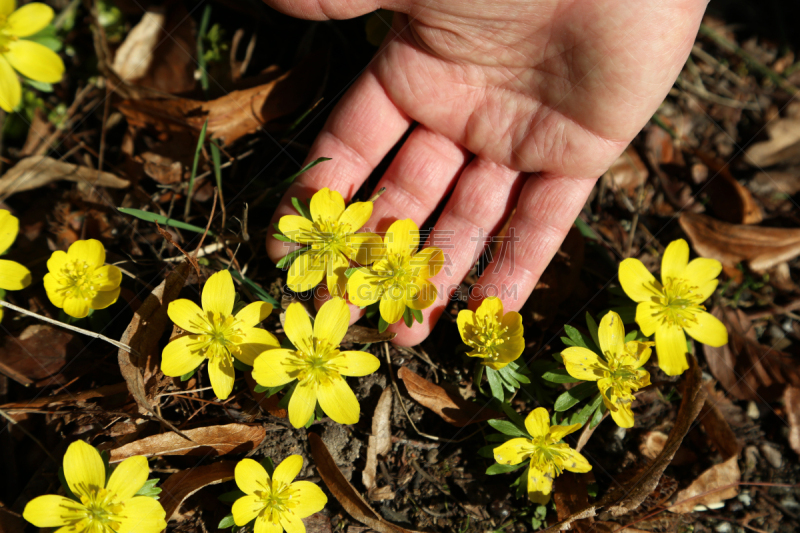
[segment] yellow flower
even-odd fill
[[[284,328],[287,336],[296,348],[295,350],[281,349],[267,351],[257,358],[254,365],[253,377],[261,386],[274,387],[298,380],[288,406],[289,420],[294,427],[302,427],[310,420],[318,400],[323,411],[333,420],[342,424],[354,424],[359,420],[360,406],[355,395],[342,376],[364,376],[375,372],[380,366],[379,360],[371,354],[361,351],[340,351],[339,346],[348,328],[350,317],[349,307],[343,299],[335,298],[323,304],[318,313],[312,329],[310,319],[301,303],[291,303],[287,309]]]
[[[463,341],[473,349],[466,354],[471,357],[478,357],[484,359],[481,363],[495,370],[499,370],[518,358],[522,353],[525,347],[523,335],[522,316],[516,312],[503,313],[502,301],[496,297],[487,297],[475,312],[468,310],[461,310],[458,315],[457,321],[459,332]]]
[[[232,278],[226,269],[210,276],[202,291],[202,309],[193,302],[186,299],[175,300],[168,305],[168,316],[177,326],[188,333],[173,339],[164,349],[162,355],[161,370],[165,375],[173,377],[181,376],[195,369],[207,358],[209,378],[215,394],[221,400],[227,399],[233,389],[235,373],[233,363],[233,357],[252,367],[258,354],[276,348],[281,346],[274,335],[256,326],[272,312],[272,305],[265,302],[253,302],[233,316],[233,309],[236,296]]]
[[[159,533],[166,527],[165,512],[160,503],[152,497],[134,495],[144,486],[149,474],[148,460],[142,456],[131,457],[120,463],[106,483],[106,469],[99,452],[92,446],[82,441],[76,441],[69,446],[63,461],[64,476],[71,491],[80,501],[57,495],[40,496],[27,503],[22,517],[39,528],[56,528],[63,533]]]
[[[630,406],[634,398],[632,392],[650,384],[650,377],[648,372],[640,369],[650,357],[652,343],[633,341],[625,342],[624,324],[617,313],[610,311],[601,320],[598,330],[598,341],[605,360],[593,352],[583,347],[570,347],[561,352],[568,373],[578,379],[597,382],[604,403],[610,412],[613,419],[620,427],[627,428],[633,427],[635,420]]]
[[[19,263],[13,261],[0,259],[0,289],[7,290],[20,290],[30,285],[31,279],[30,271],[25,267]],[[11,246],[17,237],[19,229],[19,220],[8,211],[0,209],[0,254],[4,254]],[[0,307],[0,320],[2,320],[4,308]]]
[[[698,258],[689,262],[689,247],[685,240],[680,239],[670,243],[663,254],[660,284],[639,260],[631,258],[622,261],[619,268],[620,283],[626,294],[637,303],[636,320],[645,336],[655,335],[655,344],[660,367],[667,375],[679,375],[688,368],[687,347],[684,331],[699,342],[715,347],[728,343],[727,329],[719,320],[707,312],[701,304],[712,295],[718,284],[717,277],[721,271],[720,261],[707,258]]]
[[[565,436],[579,429],[581,424],[565,426],[556,425],[551,427],[547,411],[543,408],[537,408],[526,417],[525,426],[532,439],[522,438],[515,438],[494,449],[495,460],[500,464],[514,465],[530,459],[527,482],[528,497],[533,502],[543,504],[549,502],[553,479],[565,470],[580,473],[589,472],[592,467],[582,455],[561,441]]]
[[[0,0],[0,108],[10,113],[19,104],[21,97],[21,86],[15,70],[32,80],[49,83],[55,83],[61,80],[65,68],[62,60],[56,53],[43,45],[23,38],[32,36],[46,27],[54,17],[53,9],[42,3],[35,2],[16,9],[16,0]]]
[[[398,322],[402,317],[407,306],[415,310],[422,310],[433,304],[437,295],[436,287],[428,280],[439,272],[444,262],[444,255],[438,247],[428,247],[416,254],[419,244],[419,229],[411,219],[395,221],[389,228],[384,238],[385,256],[370,267],[361,268],[352,273],[347,283],[348,294],[351,302],[361,307],[372,304],[380,300],[380,315],[389,325]]]
[[[121,271],[114,265],[105,265],[105,250],[101,242],[93,239],[76,241],[69,247],[68,252],[55,251],[47,261],[48,273],[44,277],[44,285],[49,299],[57,307],[63,309],[66,314],[76,318],[85,318],[92,309],[104,309],[116,302],[120,293]]]
[[[302,216],[292,215],[281,217],[279,224],[280,231],[288,238],[295,242],[310,246],[309,250],[295,259],[289,269],[287,280],[287,284],[291,290],[301,292],[310,290],[320,283],[324,276],[330,293],[335,296],[343,296],[347,279],[345,273],[352,259],[363,266],[376,260],[374,250],[379,249],[381,242],[380,236],[373,233],[356,233],[370,218],[373,208],[373,203],[369,201],[352,203],[346,210],[343,198],[339,192],[324,188],[314,194],[310,202],[310,211],[313,222]]]
[[[235,480],[239,488],[246,494],[235,501],[232,508],[233,519],[237,526],[243,526],[255,519],[255,533],[281,533],[284,529],[288,533],[306,533],[302,519],[323,509],[328,499],[319,487],[308,481],[293,481],[303,467],[303,458],[298,455],[291,455],[276,467],[271,478],[262,465],[251,459],[244,459],[238,463],[235,469]]]

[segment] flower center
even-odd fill
[[[301,381],[306,380],[310,380],[318,384],[326,382],[333,377],[339,376],[338,368],[336,364],[331,362],[335,358],[339,357],[340,353],[337,346],[333,346],[326,340],[312,337],[310,342],[307,346],[299,347],[295,354],[298,358],[297,365],[298,373],[297,378]]]
[[[564,443],[552,443],[549,434],[538,437],[534,437],[530,442],[525,453],[526,457],[531,459],[531,467],[546,472],[546,476],[552,480],[554,476],[559,476],[562,472],[562,467],[568,455],[562,451],[570,448]]]
[[[84,531],[90,533],[113,533],[119,529],[124,507],[121,503],[115,502],[115,494],[105,488],[91,487],[79,497],[86,510],[65,516],[64,519],[75,524],[74,529],[78,531]]]
[[[475,314],[475,323],[471,328],[469,339],[465,342],[477,352],[479,357],[495,357],[501,345],[507,341],[508,327],[502,327],[497,321],[495,315],[481,316]]]
[[[204,344],[202,348],[209,359],[220,358],[228,359],[232,354],[240,352],[239,344],[242,344],[242,330],[238,327],[238,323],[233,315],[228,315],[224,316],[218,312],[208,311],[203,329],[207,331],[206,335],[201,335]]]
[[[262,491],[257,491],[256,495],[262,500],[264,507],[260,514],[273,523],[279,523],[281,514],[285,513],[295,505],[296,501],[292,500],[293,492],[289,486],[282,483],[279,483],[273,480],[272,484],[277,486],[268,486]]]
[[[64,265],[59,274],[59,280],[62,286],[59,290],[64,293],[64,297],[71,297],[86,300],[90,300],[96,296],[99,286],[94,278],[94,267],[81,260],[75,260]]]
[[[688,281],[681,278],[668,278],[662,289],[662,295],[659,303],[661,308],[656,315],[669,326],[675,325],[681,327],[687,326],[691,322],[697,322],[695,315],[706,310],[700,303],[703,297],[699,292],[699,287],[691,285]]]
[[[349,249],[346,240],[347,234],[351,232],[349,224],[342,224],[337,221],[331,220],[318,220],[313,223],[313,228],[310,240],[311,241],[312,249],[318,253],[329,254],[342,254],[349,257]]]
[[[8,44],[17,40],[18,39],[16,36],[8,34],[6,30],[7,24],[7,15],[0,15],[0,54],[6,53],[8,50]]]

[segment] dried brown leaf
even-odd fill
[[[374,412],[372,423],[372,434],[368,440],[367,456],[365,468],[362,472],[362,482],[369,493],[375,488],[378,459],[378,455],[385,455],[391,450],[391,427],[392,401],[392,389],[386,387],[380,397]]]
[[[770,137],[768,141],[755,143],[748,148],[745,153],[745,160],[753,166],[761,168],[770,166],[780,163],[800,163],[800,119],[785,118],[772,121],[767,123],[766,129]]]
[[[76,165],[44,156],[31,156],[22,160],[6,172],[0,180],[0,198],[5,199],[17,193],[38,188],[54,182],[63,180],[88,184],[99,187],[105,187],[123,189],[130,185],[129,181],[119,178],[113,174],[96,170],[86,167]]]
[[[679,220],[681,226],[688,236],[700,256],[718,259],[724,266],[732,267],[745,260],[754,271],[763,271],[790,260],[800,254],[800,229],[772,228],[724,223],[704,215],[692,213],[683,213]]]
[[[504,418],[503,414],[464,399],[455,391],[450,391],[429,381],[413,372],[406,367],[401,367],[396,374],[403,381],[410,396],[419,403],[434,412],[447,422],[458,427],[463,427],[469,424],[497,418]]]
[[[232,461],[227,461],[204,466],[195,467],[172,474],[161,486],[162,490],[160,499],[166,514],[166,521],[170,520],[185,499],[204,487],[221,483],[233,479],[236,463]]]
[[[715,504],[734,497],[738,495],[738,482],[742,479],[738,463],[738,456],[732,456],[725,461],[715,465],[705,471],[688,487],[678,492],[676,498],[679,504],[669,507],[670,511],[676,513],[691,513],[695,506]]]
[[[396,335],[396,333],[388,331],[380,332],[376,329],[357,325],[351,325],[341,343],[350,343],[363,344],[384,342],[392,340]]]
[[[648,169],[633,146],[629,145],[626,149],[615,161],[601,179],[606,180],[613,190],[619,190],[635,203],[635,200],[638,188],[646,182],[649,174]]]
[[[8,336],[4,337],[3,344],[0,348],[0,372],[21,384],[27,386],[33,385],[41,381],[43,385],[52,385],[65,382],[63,377],[58,375],[70,355],[74,355],[74,351],[68,347],[75,337],[72,333],[44,324],[34,324],[24,329],[18,337]]]
[[[245,453],[257,447],[263,440],[266,434],[265,428],[260,425],[251,425],[235,423],[225,425],[202,427],[182,432],[192,440],[186,439],[175,433],[170,432],[151,436],[126,444],[110,451],[110,462],[118,462],[135,455],[142,455],[148,457],[158,456],[191,455],[209,456]]]
[[[789,426],[789,431],[788,440],[791,448],[800,456],[800,388],[794,386],[790,386],[785,389],[783,397],[784,405],[787,415],[787,419]]]
[[[309,433],[308,437],[312,456],[317,469],[320,476],[333,495],[342,506],[353,518],[380,533],[414,533],[414,532],[388,522],[370,507],[343,475],[321,438],[316,433]]]
[[[711,208],[716,217],[727,222],[737,224],[757,224],[763,220],[763,213],[760,206],[755,200],[749,190],[740,184],[732,175],[728,163],[700,149],[696,149],[692,152],[700,158],[711,171],[715,177],[706,184],[705,191],[710,200]]]

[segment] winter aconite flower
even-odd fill
[[[44,285],[49,299],[55,306],[63,309],[66,314],[76,318],[85,318],[92,309],[104,309],[116,302],[120,293],[121,271],[114,265],[105,265],[105,249],[100,241],[90,239],[76,241],[69,247],[68,252],[55,251],[47,261],[48,273],[44,277]]]
[[[363,307],[379,301],[380,316],[389,324],[397,323],[403,316],[406,307],[416,310],[422,310],[433,304],[437,295],[436,287],[428,280],[437,274],[443,265],[444,259],[442,251],[435,247],[426,248],[417,253],[419,242],[419,229],[411,219],[395,221],[389,228],[384,238],[384,256],[370,267],[361,268],[352,273],[346,286],[350,301],[356,305]]]
[[[65,68],[62,60],[56,53],[41,44],[25,39],[44,29],[54,17],[53,9],[43,3],[33,2],[16,9],[16,0],[0,0],[0,108],[10,113],[21,101],[21,85],[15,70],[31,80],[49,83],[55,83],[61,80]]]
[[[701,343],[716,347],[726,344],[728,340],[727,329],[717,318],[706,312],[702,303],[712,295],[718,284],[717,277],[721,271],[720,261],[707,258],[698,258],[689,262],[689,247],[685,240],[681,239],[669,243],[662,258],[660,284],[639,260],[632,258],[626,259],[620,264],[619,273],[620,284],[627,295],[637,303],[636,320],[645,336],[655,335],[655,345],[661,369],[668,375],[679,375],[688,368],[686,339],[683,331]]]
[[[261,386],[274,387],[298,380],[288,405],[289,419],[293,427],[302,427],[310,420],[318,400],[323,411],[333,420],[342,424],[354,424],[359,420],[360,406],[352,390],[345,381],[344,376],[364,376],[375,372],[380,366],[379,360],[371,354],[361,351],[340,351],[339,346],[347,330],[350,318],[349,307],[343,299],[335,298],[323,304],[318,313],[312,329],[311,321],[302,304],[293,302],[287,309],[284,328],[287,336],[294,346],[295,350],[283,349],[271,350],[259,355],[254,364],[253,377]]]
[[[255,519],[254,530],[259,533],[280,533],[284,530],[288,533],[306,533],[302,519],[322,510],[327,502],[327,498],[319,487],[308,481],[293,481],[303,467],[303,458],[299,455],[291,455],[276,467],[271,478],[262,465],[251,459],[244,459],[238,463],[235,469],[235,480],[239,488],[246,494],[235,501],[232,510],[234,521],[237,526],[243,526]]]
[[[459,312],[457,320],[459,332],[462,339],[472,350],[467,353],[468,356],[482,358],[482,364],[496,370],[500,370],[521,355],[525,347],[523,335],[522,316],[516,312],[503,313],[502,301],[496,297],[489,297],[484,300],[476,311],[464,310]]]
[[[634,427],[634,417],[630,406],[634,399],[632,392],[650,384],[650,374],[641,368],[651,356],[651,344],[637,341],[625,342],[624,326],[620,317],[616,312],[610,311],[601,320],[598,330],[598,339],[603,358],[583,347],[569,347],[561,353],[567,372],[575,378],[588,381],[596,381],[604,403],[610,412],[613,419],[620,427],[627,428]]]
[[[292,241],[309,246],[308,250],[295,259],[289,269],[287,280],[287,285],[291,290],[299,292],[310,290],[320,283],[325,276],[329,291],[335,296],[344,296],[346,280],[345,273],[351,260],[363,265],[373,262],[377,257],[369,251],[380,247],[381,241],[380,237],[373,233],[356,233],[368,220],[372,213],[373,205],[372,201],[352,203],[346,210],[343,198],[339,192],[324,188],[313,195],[310,202],[310,213],[312,221],[303,216],[291,215],[281,217],[278,226],[281,232]]]
[[[160,533],[166,527],[165,512],[158,500],[148,496],[135,496],[147,481],[149,473],[148,460],[142,456],[131,457],[120,463],[106,482],[106,468],[99,452],[92,446],[82,441],[76,441],[69,446],[64,457],[63,470],[67,485],[78,501],[59,495],[40,496],[27,503],[22,517],[39,528],[55,528],[64,533]]]
[[[543,504],[549,501],[554,478],[566,470],[573,472],[582,473],[590,471],[592,467],[582,455],[561,441],[564,437],[580,428],[580,424],[565,426],[556,425],[551,427],[547,411],[543,408],[537,408],[525,418],[525,427],[532,438],[515,438],[494,449],[495,460],[500,464],[514,465],[530,459],[527,482],[528,497],[533,502]]]
[[[188,299],[175,300],[169,304],[168,315],[175,324],[187,333],[172,340],[164,349],[162,355],[161,370],[166,376],[177,377],[189,373],[198,367],[205,359],[209,360],[208,368],[209,378],[214,392],[219,399],[227,399],[233,389],[235,375],[233,362],[235,358],[248,365],[252,366],[256,357],[264,351],[280,347],[275,335],[256,327],[272,312],[272,305],[265,302],[251,303],[234,315],[233,311],[236,296],[232,277],[226,269],[210,276],[202,290],[202,309]]]
[[[31,283],[31,275],[29,270],[19,263],[8,260],[0,259],[0,289],[7,290],[20,290],[25,288]],[[11,246],[17,237],[19,229],[19,220],[8,211],[0,209],[0,254],[4,254]],[[2,320],[4,308],[0,307],[0,320]]]

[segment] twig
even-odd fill
[[[6,307],[26,315],[34,317],[45,322],[53,324],[82,334],[91,337],[105,341],[127,352],[136,355],[140,355],[133,349],[127,345],[98,333],[61,322],[38,314],[28,310],[9,303],[0,299],[0,306]]]
[[[16,420],[15,420],[2,409],[0,409],[0,415],[7,419],[9,423],[14,425],[19,428],[22,432],[34,441],[46,454],[55,464],[59,464],[59,462],[41,442],[31,433],[23,426],[18,424]]]
[[[210,228],[211,223],[213,219],[217,202],[218,192],[217,187],[214,190],[214,196],[212,206],[207,225],[199,243],[194,252],[194,256],[196,259],[197,254],[201,247],[207,235]]]
[[[196,272],[199,278],[201,276],[201,272],[196,257],[189,254],[174,241],[170,233],[162,228],[156,221],[155,223],[157,230],[165,240],[167,242],[173,246],[178,249],[188,262],[192,265]]]

